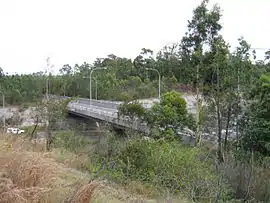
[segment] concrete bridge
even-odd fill
[[[113,124],[115,126],[122,128],[130,128],[140,132],[149,133],[149,129],[145,123],[144,123],[139,119],[138,118],[131,121],[131,119],[127,117],[121,116],[119,116],[118,112],[118,108],[123,102],[116,101],[100,100],[91,100],[91,104],[89,99],[86,99],[82,98],[69,103],[68,106],[68,110],[70,114],[72,114],[83,117],[87,118],[91,118]],[[144,106],[147,103],[143,103]],[[150,107],[149,103],[147,107]]]
[[[148,134],[150,133],[149,127],[143,122],[139,119],[135,119],[131,122],[130,118],[118,115],[118,108],[123,102],[118,101],[98,100],[92,100],[90,105],[90,99],[79,98],[75,101],[68,104],[68,110],[70,114],[76,115],[81,117],[90,118],[102,121],[107,122],[119,128],[126,129],[131,129]],[[194,137],[189,134],[189,131],[183,132],[185,131],[179,131],[179,135],[181,135],[183,143],[193,145],[196,143]],[[145,108],[151,108],[154,102],[158,102],[157,99],[138,100]]]

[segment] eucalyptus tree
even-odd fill
[[[210,47],[214,43],[215,39],[219,37],[219,32],[222,27],[220,22],[221,14],[220,8],[215,4],[211,10],[207,8],[209,1],[207,0],[203,0],[201,4],[198,7],[194,9],[193,14],[192,20],[188,21],[188,31],[181,41],[180,50],[179,50],[182,62],[184,66],[191,70],[186,72],[190,74],[185,76],[189,77],[196,86],[197,104],[197,117],[196,115],[197,127],[196,131],[197,137],[197,142],[199,145],[201,137],[200,134],[201,134],[200,117],[201,100],[199,94],[200,96],[200,89],[201,84],[205,84],[211,81],[211,77],[212,73],[204,69],[211,63],[207,58],[204,58],[204,47]]]

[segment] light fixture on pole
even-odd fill
[[[98,70],[105,70],[108,68],[106,67],[97,67],[93,69],[91,69],[90,74],[90,108],[92,105],[92,77],[91,79],[93,71]]]
[[[160,73],[157,69],[151,68],[146,68],[146,70],[151,70],[157,72],[159,79],[159,89],[158,87],[159,91],[158,90],[159,97],[159,101],[161,97],[161,78]]]

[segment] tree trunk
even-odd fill
[[[35,125],[33,131],[32,129],[31,137],[33,140],[34,134],[39,123],[39,119],[37,116],[36,119]]]
[[[250,163],[250,171],[248,176],[248,180],[245,196],[243,202],[247,202],[250,197],[251,188],[253,179],[253,167],[254,159],[254,155],[253,148],[251,152]]]
[[[219,65],[217,65],[217,86],[216,103],[217,120],[217,127],[218,143],[218,158],[220,163],[224,162],[224,160],[222,150],[222,123],[220,111],[220,96],[221,98],[220,91],[220,86]]]
[[[197,65],[196,78],[197,82],[196,89],[196,95],[197,105],[196,109],[197,107],[196,122],[196,143],[195,141],[196,146],[199,146],[201,141],[200,126],[199,116],[200,112],[200,108],[199,93],[199,65]]]
[[[216,107],[217,111],[217,127],[218,143],[218,158],[221,163],[225,161],[224,160],[222,150],[222,125],[220,112],[220,108],[219,99],[217,99],[216,105],[217,109]]]
[[[46,151],[50,151],[52,142],[52,135],[50,129],[51,129],[50,126],[50,117],[51,116],[47,115],[46,128]]]
[[[228,143],[228,136],[230,123],[231,115],[232,106],[230,101],[228,108],[227,114],[226,127],[225,139],[224,143],[224,147],[225,151],[228,151],[228,145],[227,147]]]
[[[51,149],[51,145],[53,141],[52,135],[49,129],[47,132],[46,147],[46,151],[50,151]]]
[[[238,100],[237,106],[238,112],[237,110],[237,115],[236,130],[236,136],[237,142],[238,144],[237,143],[236,148],[237,146],[239,143],[240,137],[239,134],[239,112],[241,99],[240,98],[240,84],[239,67],[237,67],[237,102]]]

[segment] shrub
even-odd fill
[[[57,133],[54,138],[53,147],[58,148],[63,148],[69,150],[69,151],[77,153],[83,150],[85,147],[90,145],[91,141],[91,140],[79,135],[77,135],[72,131],[64,131]]]
[[[146,140],[137,139],[126,143],[126,145],[117,156],[110,159],[110,161],[114,159],[115,164],[114,168],[109,171],[113,175],[117,174],[127,182],[130,181],[141,181],[145,183],[149,183],[160,189],[162,191],[168,190],[173,193],[181,193],[188,196],[193,199],[199,199],[203,196],[204,197],[213,198],[215,194],[217,177],[215,172],[214,165],[206,158],[206,154],[198,148],[194,148],[183,146],[176,142],[170,142],[170,143],[162,141]]]
[[[146,113],[146,120],[148,124],[151,128],[161,128],[166,130],[170,129],[174,129],[175,134],[178,129],[181,129],[186,126],[192,129],[194,129],[194,125],[195,123],[193,117],[188,113],[187,108],[186,102],[184,98],[182,98],[181,94],[177,92],[173,91],[174,92],[168,92],[163,95],[159,104],[154,104],[152,108],[148,111]]]
[[[135,101],[135,102],[121,104],[118,108],[119,114],[122,115],[129,116],[132,120],[135,117],[140,117],[138,118],[144,117],[145,113],[145,109],[144,108],[139,102]]]
[[[237,156],[231,157],[227,157],[228,161],[224,164],[224,173],[226,178],[231,186],[233,194],[237,199],[248,200],[253,199],[257,202],[269,202],[270,198],[270,179],[269,162],[269,158],[265,158],[255,153],[253,159],[250,153],[244,151],[244,154],[237,153]]]

